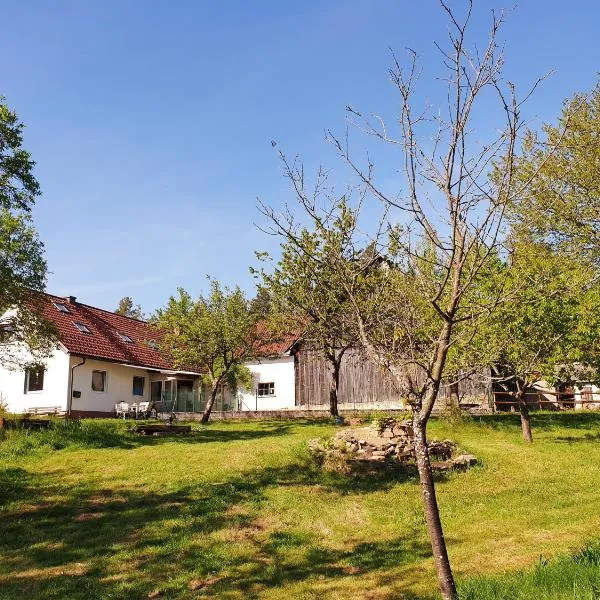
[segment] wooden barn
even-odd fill
[[[329,366],[322,352],[300,341],[292,341],[275,356],[253,361],[247,364],[254,375],[254,390],[238,393],[238,410],[253,410],[257,411],[303,409],[328,409],[330,382]],[[361,348],[354,348],[345,353],[341,364],[338,403],[339,409],[372,410],[404,407],[404,401],[389,373],[374,363]],[[463,379],[456,385],[443,386],[440,393],[439,406],[447,403],[453,395],[458,397],[463,406],[489,408],[492,400],[492,392],[488,377],[474,376]]]

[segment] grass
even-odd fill
[[[541,557],[536,565],[526,570],[495,577],[475,577],[464,582],[460,590],[462,600],[526,600],[535,598],[537,600],[598,600],[600,596],[600,544],[594,543],[581,550],[549,561]]]
[[[320,472],[306,460],[306,440],[332,434],[334,425],[315,421],[215,423],[201,427],[190,438],[146,438],[134,436],[121,421],[85,421],[57,437],[51,432],[4,432],[0,446],[0,599],[35,598],[50,600],[146,598],[156,592],[160,598],[371,599],[431,600],[437,597],[435,575],[424,524],[418,483],[408,474],[389,472],[376,477],[351,478]],[[600,413],[541,413],[533,416],[535,444],[529,447],[521,443],[518,418],[512,415],[482,417],[456,425],[433,421],[431,437],[452,439],[481,459],[482,465],[467,472],[445,476],[438,484],[439,500],[451,557],[464,600],[552,598],[579,600],[598,597],[600,568],[593,540],[600,538]],[[584,553],[578,549],[592,541]]]
[[[135,443],[131,422],[104,419],[70,420],[50,419],[51,427],[40,430],[25,429],[17,420],[14,428],[0,429],[0,460],[10,459],[46,453],[51,450],[85,448],[132,447]]]

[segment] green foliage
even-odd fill
[[[528,132],[517,168],[518,179],[525,189],[515,207],[514,218],[522,228],[535,233],[540,239],[549,241],[576,256],[584,255],[598,266],[600,262],[600,173],[598,166],[600,161],[600,83],[588,94],[576,94],[565,102],[557,123],[544,125],[541,132]]]
[[[254,377],[252,371],[246,366],[240,363],[236,363],[231,366],[226,375],[226,381],[229,388],[233,390],[237,389],[247,391],[252,391],[254,387]]]
[[[121,315],[133,318],[140,320],[144,320],[144,314],[139,304],[135,305],[132,298],[128,296],[124,296],[119,302],[118,308],[115,311],[115,313]]]
[[[172,358],[176,366],[180,368],[190,367],[204,372],[206,381],[215,388],[222,382],[226,382],[233,388],[239,387],[244,388],[252,387],[251,373],[242,363],[255,354],[260,345],[260,334],[257,330],[257,316],[251,309],[250,303],[239,287],[231,290],[212,280],[210,292],[207,296],[201,295],[195,302],[184,289],[179,289],[179,297],[171,297],[166,308],[158,311],[154,324],[163,332],[162,347]]]
[[[463,412],[460,406],[458,399],[456,399],[456,402],[450,402],[443,406],[442,410],[440,412],[440,417],[452,425],[456,425],[462,423],[467,417]]]
[[[600,357],[592,341],[593,333],[600,325],[598,310],[599,291],[593,280],[594,274],[588,263],[557,251],[547,244],[526,240],[516,240],[513,244],[509,261],[496,275],[493,284],[502,289],[504,300],[481,325],[468,348],[460,349],[474,364],[487,364],[496,367],[498,377],[503,377],[511,389],[525,389],[540,377],[553,384],[560,378],[569,378],[578,364],[597,365]]]
[[[53,328],[41,317],[34,290],[43,290],[46,280],[46,263],[43,256],[43,246],[33,226],[30,214],[36,198],[40,193],[39,185],[33,174],[34,163],[29,154],[21,147],[23,125],[0,97],[0,363],[6,367],[22,366],[26,356],[18,351],[19,342],[28,345],[35,358],[41,360],[49,354],[53,345]]]
[[[39,185],[33,174],[33,168],[34,164],[29,153],[22,148],[24,124],[20,123],[16,114],[5,103],[5,99],[0,95],[0,208],[10,210],[29,212],[33,205],[37,196],[41,194]]]
[[[266,320],[270,317],[273,310],[273,301],[272,294],[269,289],[259,284],[257,287],[256,295],[251,301],[250,305],[252,312]]]

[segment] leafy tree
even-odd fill
[[[144,320],[144,314],[139,304],[135,305],[132,298],[128,296],[124,296],[119,302],[118,308],[115,311],[115,313],[121,315],[133,318],[140,320]]]
[[[33,362],[39,362],[51,354],[55,330],[41,315],[40,298],[35,292],[43,290],[46,282],[46,263],[43,256],[43,244],[39,239],[31,220],[31,210],[40,191],[39,185],[33,174],[34,163],[29,153],[22,148],[23,124],[19,122],[17,115],[5,103],[4,98],[0,97],[0,364],[10,367],[19,367],[32,360],[22,350],[23,346],[28,347],[33,356]]]
[[[346,236],[354,227],[353,214],[342,198],[335,213],[339,218],[332,220],[317,218],[313,232],[303,228],[288,230],[287,241],[282,242],[282,255],[272,270],[256,272],[262,278],[263,286],[272,293],[273,318],[277,321],[279,331],[301,332],[303,341],[315,349],[322,351],[330,369],[329,407],[331,415],[338,416],[338,394],[342,359],[347,350],[358,344],[358,336],[348,295],[339,280],[340,273],[337,264],[340,260],[359,261],[354,252],[347,254]],[[262,206],[264,214],[273,218],[274,214],[268,207]],[[270,256],[258,253],[259,259],[270,260]]]
[[[201,421],[208,422],[215,401],[222,384],[227,384],[232,389],[251,389],[253,385],[252,373],[243,364],[260,350],[260,333],[257,329],[257,316],[251,309],[249,302],[239,287],[231,290],[212,280],[209,295],[201,295],[195,302],[185,290],[180,289],[177,297],[171,297],[166,308],[157,312],[155,324],[163,332],[162,349],[172,357],[175,365],[182,368],[193,367],[204,373],[204,380],[210,387],[211,391]]]
[[[536,233],[538,238],[550,242],[575,256],[584,254],[600,267],[600,151],[600,83],[588,94],[578,93],[566,101],[556,124],[545,124],[540,132],[528,131],[518,163],[517,175],[522,182],[529,182],[516,205],[516,221],[527,231]]]
[[[258,285],[257,287],[256,294],[252,300],[250,306],[253,313],[260,316],[265,319],[269,319],[273,309],[273,300],[271,292],[264,285]]]
[[[496,272],[496,284],[502,287],[505,299],[477,329],[476,335],[464,352],[475,363],[479,362],[478,356],[491,367],[494,381],[516,402],[520,413],[523,437],[526,442],[533,442],[529,412],[525,395],[540,378],[551,384],[573,378],[585,365],[589,377],[596,377],[593,367],[597,367],[599,355],[594,339],[600,323],[598,286],[594,282],[594,271],[588,263],[556,252],[548,244],[520,240],[511,247],[510,258],[504,269]]]

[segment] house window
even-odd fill
[[[151,401],[153,404],[158,403],[162,401],[162,381],[155,381],[151,383]]]
[[[107,375],[106,371],[94,370],[92,372],[91,390],[99,392],[106,392],[106,377]]]
[[[133,395],[136,396],[142,396],[144,395],[144,391],[145,377],[135,376],[133,378]]]
[[[54,305],[61,313],[70,314],[70,312],[66,305],[62,303],[57,302],[53,302]]]
[[[79,322],[74,322],[75,327],[82,333],[89,334],[91,334],[91,330],[84,324]]]
[[[274,382],[269,382],[267,383],[258,383],[258,396],[273,396],[275,393],[274,386]]]
[[[44,374],[44,367],[34,367],[26,370],[25,373],[25,393],[41,391],[43,390]]]
[[[118,332],[117,333],[117,334],[122,341],[129,343],[133,343],[133,339],[129,336],[125,334]]]
[[[7,321],[0,324],[0,341],[5,342],[9,340],[12,336],[15,333],[16,329],[14,325],[11,321]]]

